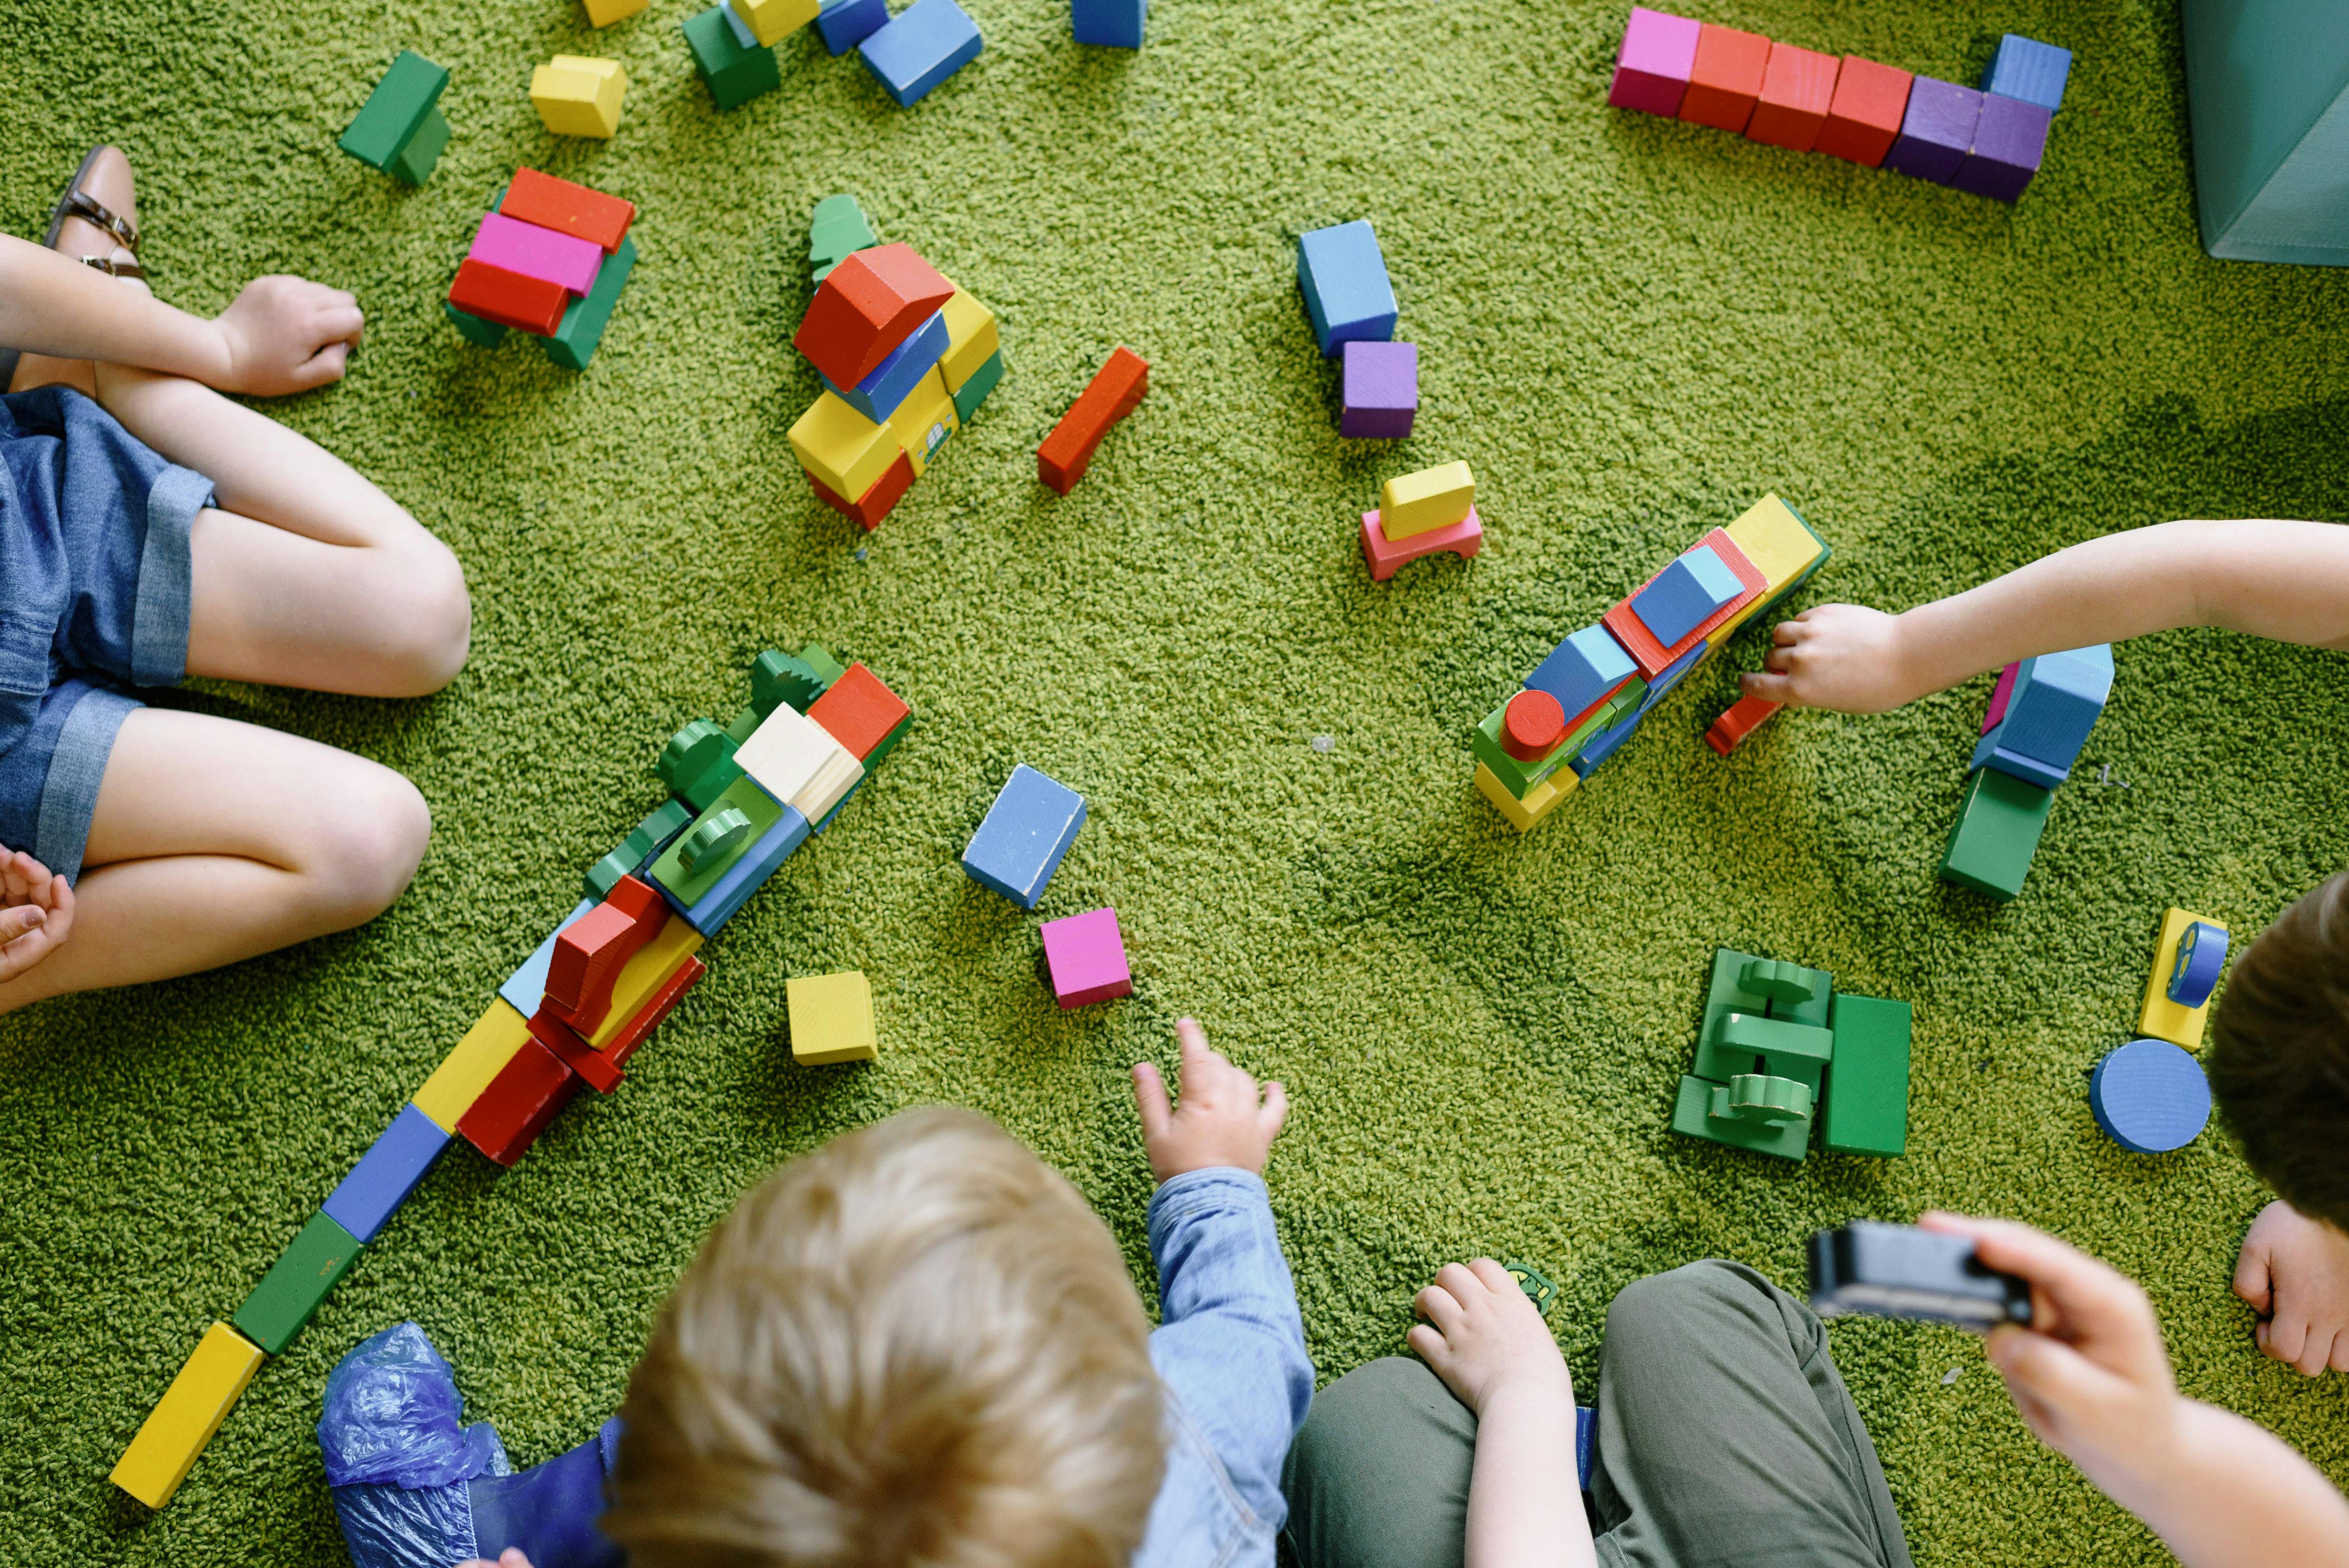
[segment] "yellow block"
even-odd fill
[[[682,918],[672,913],[657,936],[626,962],[614,984],[612,1009],[602,1026],[590,1037],[589,1043],[596,1050],[607,1050],[645,1003],[673,975],[687,957],[696,954],[705,939]]]
[[[869,984],[861,971],[826,975],[792,978],[787,981],[787,1001],[792,1057],[801,1065],[819,1065],[874,1058],[878,1051]]]
[[[1767,581],[1765,590],[1706,636],[1708,644],[1716,647],[1763,609],[1784,588],[1811,568],[1826,552],[1826,547],[1775,493],[1769,493],[1723,531]]]
[[[732,8],[750,29],[761,46],[771,46],[783,36],[814,20],[821,7],[819,0],[731,0]]]
[[[547,129],[554,134],[608,139],[617,133],[626,77],[620,61],[557,55],[549,65],[534,67],[529,94]]]
[[[650,0],[585,0],[585,8],[592,26],[599,28],[646,10]]]
[[[225,1323],[214,1321],[109,1476],[111,1482],[153,1510],[167,1504],[264,1359],[264,1353]]]
[[[529,1037],[526,1018],[501,997],[493,997],[489,1006],[414,1096],[414,1104],[440,1128],[453,1135],[460,1119]]]
[[[1579,777],[1564,765],[1521,799],[1511,794],[1506,785],[1481,760],[1475,767],[1475,785],[1481,792],[1520,832],[1527,831],[1539,823],[1579,782]]]
[[[2137,1026],[2139,1035],[2171,1041],[2189,1050],[2199,1050],[2204,1036],[2210,1003],[2190,1009],[2170,1000],[2166,993],[2179,944],[2186,931],[2199,920],[2225,930],[2224,923],[2173,906],[2166,913],[2159,933],[2156,955]]]
[[[999,332],[994,314],[957,284],[956,292],[944,309],[951,346],[938,366],[948,391],[956,392],[1000,349]]]
[[[802,467],[839,496],[852,501],[864,495],[895,459],[900,449],[886,427],[873,422],[827,389],[794,424],[788,434],[791,444]]]
[[[1388,541],[1398,541],[1425,531],[1455,524],[1465,519],[1475,501],[1475,481],[1468,463],[1455,462],[1389,480],[1381,489],[1380,509],[1382,528]]]
[[[939,367],[932,367],[892,416],[887,428],[899,447],[907,456],[917,478],[926,471],[928,460],[940,445],[960,428],[957,415]]]

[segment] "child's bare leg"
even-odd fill
[[[375,763],[312,741],[212,716],[145,708],[122,721],[97,796],[69,938],[44,962],[0,989],[0,1014],[51,995],[155,980],[214,967],[363,923],[389,905],[408,885],[422,855],[431,825],[426,803],[407,779]]]

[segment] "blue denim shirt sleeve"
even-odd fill
[[[1247,1507],[1275,1530],[1286,1515],[1279,1482],[1285,1455],[1309,1408],[1315,1382],[1293,1282],[1280,1247],[1262,1179],[1235,1168],[1215,1168],[1180,1175],[1158,1188],[1148,1211],[1148,1236],[1160,1277],[1162,1326],[1152,1335],[1151,1354],[1158,1372],[1206,1439]]]

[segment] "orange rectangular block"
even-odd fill
[[[803,470],[820,500],[869,531],[876,528],[911,487],[916,477],[909,458],[901,450],[894,462],[854,503],[843,499],[813,473]]]
[[[1914,77],[1911,72],[1848,55],[1843,57],[1828,115],[1812,150],[1874,168],[1880,166],[1901,129]]]
[[[526,167],[517,169],[497,210],[503,215],[598,244],[607,254],[616,252],[636,212],[634,203]]]
[[[1065,497],[1085,472],[1098,446],[1112,427],[1133,411],[1147,393],[1148,364],[1128,348],[1121,345],[1037,450],[1040,480]]]
[[[533,1039],[599,1094],[611,1094],[626,1076],[606,1053],[597,1051],[575,1031],[543,1008],[529,1020]]]
[[[1707,731],[1705,740],[1720,756],[1728,757],[1755,729],[1779,711],[1784,704],[1749,696],[1743,697],[1716,719]]]
[[[910,707],[862,663],[852,665],[807,710],[806,714],[861,762],[870,761],[874,752],[910,715]]]
[[[562,284],[517,273],[467,257],[460,264],[447,300],[457,309],[496,325],[543,336],[552,335],[558,328],[572,296]]]
[[[835,387],[854,388],[894,350],[950,300],[956,288],[907,245],[896,242],[855,252],[832,270],[819,287],[793,339],[793,345]]]
[[[674,1008],[684,995],[707,973],[707,965],[697,957],[688,956],[666,984],[639,1010],[624,1033],[612,1041],[604,1051],[615,1068],[624,1067],[628,1059]]]
[[[1680,119],[1735,133],[1744,132],[1761,93],[1773,45],[1763,36],[1707,23],[1702,26],[1689,86],[1679,112]]]
[[[1738,580],[1743,591],[1669,648],[1660,645],[1631,607],[1640,590],[1636,590],[1602,616],[1601,623],[1633,658],[1642,678],[1651,681],[1676,660],[1704,641],[1711,633],[1768,589],[1768,579],[1743,552],[1723,529],[1715,528],[1699,542],[1697,547],[1710,547]]]
[[[1750,139],[1798,151],[1813,150],[1831,108],[1840,62],[1837,57],[1775,42],[1771,48],[1762,89],[1745,131]]]

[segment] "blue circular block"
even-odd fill
[[[2165,1040],[2137,1039],[2113,1050],[2095,1068],[2089,1085],[2090,1106],[2099,1128],[2124,1148],[2137,1153],[2168,1152],[2191,1143],[2206,1127],[2212,1105],[2211,1092],[2200,1064],[2184,1048]]]
[[[2207,1002],[2217,983],[2228,952],[2228,933],[2210,923],[2195,921],[2183,933],[2176,951],[2176,961],[2166,992],[2171,1001],[2188,1008],[2199,1008]]]

